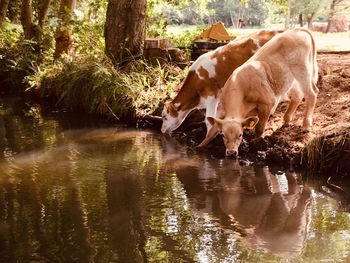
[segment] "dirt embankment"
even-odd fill
[[[273,116],[271,116],[266,129],[264,139],[249,141],[249,135],[246,135],[244,140],[240,148],[240,155],[244,163],[245,159],[267,163],[271,163],[282,162],[288,164],[299,159],[301,150],[314,138],[323,135],[346,130],[350,131],[350,53],[322,53],[318,55],[318,60],[320,80],[318,84],[319,92],[314,114],[314,124],[312,128],[308,133],[301,128],[303,116],[304,104],[301,104],[298,108],[294,119],[289,126],[283,126],[283,115],[288,105],[288,102],[281,103]],[[193,147],[199,143],[205,136],[205,127],[201,126],[193,129],[193,123],[200,120],[198,114],[194,113],[185,122],[175,136],[182,142],[187,144],[189,147]],[[224,156],[224,146],[221,137],[217,136],[203,151],[208,154],[220,157]]]

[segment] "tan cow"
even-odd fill
[[[245,37],[233,41],[223,46],[200,56],[190,68],[188,74],[183,82],[180,90],[175,98],[166,102],[163,109],[162,114],[163,123],[161,130],[164,133],[169,133],[178,128],[190,112],[195,109],[206,109],[206,116],[216,116],[218,101],[218,93],[234,70],[250,58],[256,51],[273,37],[284,31],[270,31],[262,30]],[[211,125],[206,118],[207,131],[209,131]]]
[[[312,116],[316,101],[318,90],[316,86],[318,75],[318,69],[316,59],[316,51],[314,39],[309,31],[304,29],[293,29],[280,34],[272,39],[244,64],[235,70],[226,83],[222,90],[221,103],[222,103],[224,119],[209,117],[207,119],[213,126],[202,143],[198,146],[203,147],[218,133],[222,133],[226,149],[226,156],[234,156],[238,154],[238,148],[241,142],[244,128],[251,129],[256,125],[255,133],[257,137],[262,136],[268,119],[271,113],[276,107],[282,97],[284,97],[291,88],[300,92],[295,92],[296,96],[292,97],[284,118],[286,125],[290,122],[297,107],[304,96],[306,104],[303,125],[308,130],[312,124]]]

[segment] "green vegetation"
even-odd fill
[[[83,19],[76,17],[73,22],[74,28],[74,39],[76,43],[73,56],[65,55],[58,59],[53,59],[54,49],[54,41],[52,32],[56,26],[55,20],[45,29],[43,41],[28,40],[23,38],[23,31],[20,25],[6,20],[0,30],[0,83],[4,92],[9,93],[27,92],[37,94],[41,97],[56,98],[57,105],[63,108],[71,110],[79,110],[90,113],[111,116],[130,121],[134,121],[135,117],[153,113],[165,99],[169,98],[175,87],[187,73],[174,66],[151,65],[142,60],[137,60],[122,68],[114,67],[111,62],[104,54],[103,19],[96,17],[94,22],[87,18]],[[97,11],[97,16],[101,12]]]
[[[175,86],[183,76],[184,72],[179,72],[173,67],[152,66],[142,61],[136,61],[128,65],[128,69],[116,69],[106,57],[97,58],[92,56],[83,56],[72,61],[65,59],[53,63],[44,67],[33,75],[26,79],[31,86],[30,90],[34,90],[42,97],[49,97],[53,96],[57,98],[59,104],[67,108],[74,109],[79,109],[86,112],[107,115],[114,114],[119,118],[126,119],[153,113],[164,99],[169,97]]]

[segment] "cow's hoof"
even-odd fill
[[[200,144],[194,147],[197,151],[198,150],[203,149],[204,145]]]

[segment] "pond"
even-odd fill
[[[0,105],[0,262],[322,262],[350,262],[350,218],[346,203],[340,201],[338,194],[317,180],[312,180],[303,174],[278,167],[256,166],[241,166],[234,159],[217,159],[190,151],[179,143],[154,131],[130,129],[124,126],[112,126],[95,119],[63,113],[43,113],[40,106],[17,99],[2,99]]]

